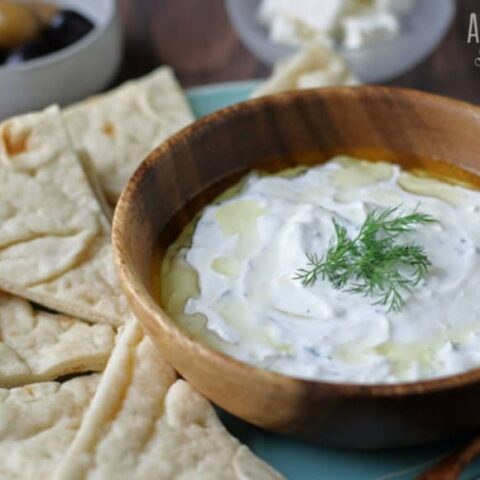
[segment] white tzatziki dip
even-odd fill
[[[265,176],[252,173],[238,186],[206,208],[169,249],[162,264],[161,295],[164,308],[185,331],[209,346],[250,364],[296,377],[346,383],[395,383],[438,377],[466,371],[480,365],[480,192],[427,177],[413,175],[392,164],[360,161],[347,157],[338,157],[326,164],[288,174]],[[404,307],[398,311],[389,311],[370,297],[335,289],[328,280],[319,279],[312,285],[305,286],[294,275],[307,264],[307,253],[324,254],[335,235],[333,220],[345,227],[352,238],[357,234],[368,213],[376,209],[398,207],[404,212],[420,211],[435,218],[437,222],[421,225],[403,235],[402,242],[419,244],[432,262],[425,278],[409,292],[404,292]]]

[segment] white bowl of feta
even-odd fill
[[[383,82],[400,75],[423,61],[438,45],[446,34],[455,14],[455,0],[370,0],[365,2],[357,0],[333,0],[321,1],[301,0],[294,2],[287,0],[225,0],[231,20],[245,44],[253,53],[265,62],[272,64],[286,57],[304,44],[320,42],[333,46],[347,61],[354,75],[363,83]]]

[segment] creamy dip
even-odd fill
[[[480,193],[461,186],[413,175],[392,164],[359,161],[346,157],[338,157],[327,164],[283,175],[264,176],[253,173],[216,202],[208,206],[169,249],[162,265],[161,286],[162,302],[169,314],[191,335],[210,346],[238,359],[264,368],[297,377],[347,383],[394,383],[437,377],[465,371],[480,365]],[[370,210],[399,206],[403,212],[417,209],[436,218],[439,223],[425,224],[402,236],[404,242],[414,242],[424,248],[432,264],[425,280],[406,295],[404,308],[398,312],[387,312],[385,307],[373,304],[372,298],[334,289],[328,281],[319,279],[312,287],[294,279],[296,271],[307,264],[306,253],[324,254],[334,234],[332,219],[345,226],[351,237],[355,236]]]

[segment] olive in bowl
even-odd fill
[[[89,18],[74,10],[64,9],[49,4],[33,3],[17,3],[5,0],[0,3],[0,18],[4,19],[0,23],[0,48],[2,52],[1,59],[3,64],[13,64],[23,62],[50,54],[69,46],[80,40],[94,29],[94,24]]]
[[[106,87],[115,74],[120,63],[122,51],[122,32],[116,0],[50,0],[47,4],[31,3],[37,7],[32,11],[29,2],[12,3],[0,0],[0,5],[15,5],[10,10],[11,21],[20,16],[31,19],[30,28],[18,33],[0,33],[0,83],[2,90],[0,97],[0,119],[26,111],[43,108],[52,103],[67,104],[84,98]],[[21,7],[23,14],[16,8]]]

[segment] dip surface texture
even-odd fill
[[[269,176],[251,175],[204,210],[194,224],[189,225],[167,252],[162,264],[161,297],[164,308],[185,331],[205,344],[245,362],[296,377],[337,382],[370,384],[407,382],[459,373],[480,366],[480,215],[480,192],[425,177],[415,176],[392,164],[359,161],[346,157],[338,157],[329,163],[305,170]],[[375,209],[398,206],[403,213],[417,209],[434,217],[439,222],[423,225],[402,235],[402,243],[414,242],[424,248],[431,262],[427,277],[409,293],[404,293],[405,305],[399,312],[388,312],[384,306],[374,305],[374,299],[336,289],[326,280],[320,279],[308,287],[294,278],[298,269],[306,266],[308,253],[324,254],[335,235],[332,219],[345,226],[351,238],[357,234],[368,213]]]

